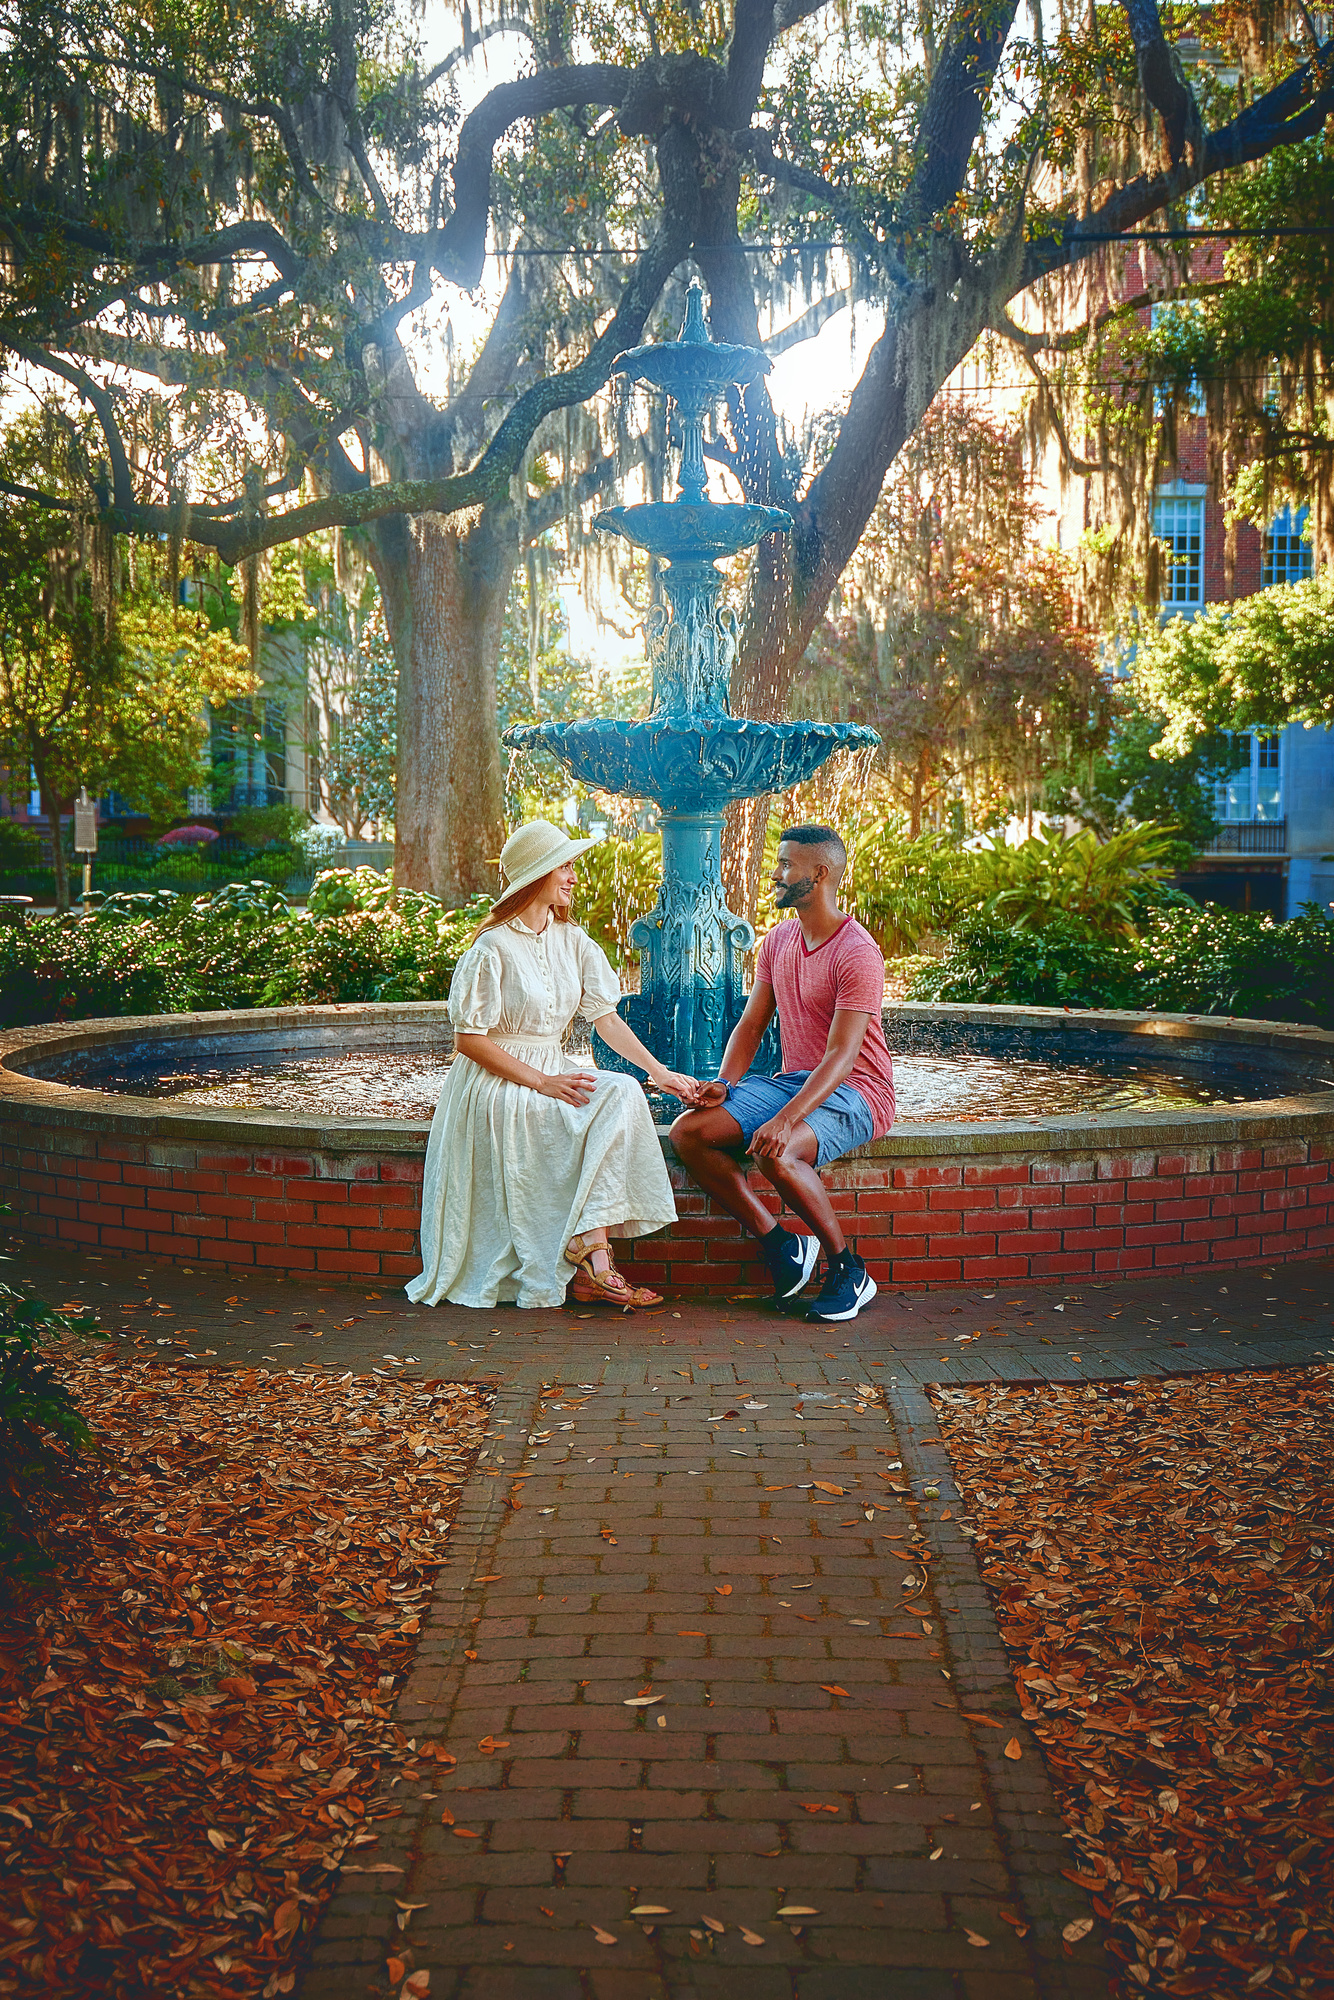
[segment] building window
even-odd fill
[[[1214,816],[1222,823],[1277,821],[1283,817],[1282,788],[1282,743],[1280,734],[1250,734],[1242,742],[1248,754],[1240,769],[1214,784]]]
[[[1156,500],[1154,515],[1154,535],[1165,546],[1164,575],[1160,603],[1168,611],[1200,606],[1203,602],[1203,564],[1204,498],[1169,495]]]
[[[1308,528],[1309,508],[1304,506],[1296,512],[1289,506],[1276,515],[1264,537],[1262,559],[1262,588],[1298,582],[1312,575],[1312,550]]]
[[[211,749],[216,791],[221,793],[223,811],[286,803],[286,717],[284,704],[273,697],[234,700],[213,714]]]

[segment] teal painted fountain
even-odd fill
[[[684,440],[676,500],[610,508],[594,522],[667,564],[661,578],[667,606],[655,606],[647,625],[647,650],[653,673],[653,708],[643,721],[608,718],[513,727],[504,738],[511,747],[546,747],[588,785],[616,795],[654,799],[660,810],[664,874],[657,905],[631,927],[630,940],[641,953],[641,991],[621,1001],[621,1013],[661,1062],[688,1074],[715,1075],[728,1037],[745,1003],[744,958],[756,940],[752,926],[727,908],[720,867],[723,818],[729,804],[789,788],[813,775],[836,749],[873,747],[880,739],[868,727],[807,721],[765,722],[732,715],[729,694],[739,621],[723,598],[724,581],[716,563],[794,525],[788,512],[763,506],[709,502],[703,446],[704,416],[729,389],[751,383],[771,366],[761,350],[712,342],[705,322],[702,291],[693,283],[679,339],[631,349],[618,359],[614,372],[664,391],[676,408]],[[605,1067],[627,1067],[600,1043],[597,1060]]]

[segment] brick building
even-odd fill
[[[1334,904],[1334,731],[1293,725],[1275,734],[1249,732],[1244,740],[1245,762],[1232,778],[1217,784],[1214,805],[1220,831],[1181,882],[1198,899],[1288,917],[1307,899]],[[1307,508],[1283,508],[1264,531],[1238,522],[1230,584],[1225,559],[1226,531],[1222,497],[1210,475],[1206,420],[1201,407],[1179,417],[1175,466],[1158,488],[1154,509],[1154,532],[1166,551],[1160,601],[1162,617],[1193,617],[1207,605],[1226,602],[1312,575],[1312,547],[1305,535]],[[1069,549],[1100,522],[1094,480],[1059,473],[1054,451],[1046,473],[1060,545]],[[1124,299],[1145,298],[1141,318],[1147,325],[1154,310],[1143,265],[1132,255],[1123,269]],[[1212,248],[1200,261],[1222,269],[1221,252]]]

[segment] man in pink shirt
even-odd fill
[[[797,921],[776,924],[761,943],[752,993],[725,1050],[718,1080],[701,1085],[695,1106],[676,1120],[671,1134],[678,1156],[694,1181],[758,1239],[774,1279],[776,1301],[793,1298],[808,1284],[823,1246],[828,1263],[824,1284],[807,1317],[823,1321],[851,1320],[878,1290],[861,1259],[849,1250],[817,1168],[889,1130],[896,1115],[892,1069],[881,1021],[886,966],[873,937],[835,902],[847,855],[835,830],[816,825],[787,828],[781,837],[773,880],[777,907],[795,911]],[[813,1235],[791,1233],[778,1224],[748,1184],[744,1149]],[[778,1016],[783,1070],[775,1077],[746,1074],[776,1009]]]

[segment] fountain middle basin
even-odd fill
[[[825,1175],[848,1214],[849,1234],[881,1284],[943,1284],[1064,1278],[1318,1256],[1334,1248],[1329,1184],[1334,1153],[1334,1034],[1301,1027],[1200,1017],[904,1005],[885,1009],[886,1034],[898,1058],[903,1117],[892,1133],[838,1162]],[[0,1181],[27,1235],[98,1252],[236,1271],[263,1268],[381,1279],[413,1276],[427,1117],[386,1115],[397,1106],[425,1113],[451,1054],[446,1010],[436,1002],[120,1019],[34,1027],[0,1036]],[[691,1226],[627,1246],[626,1268],[677,1295],[768,1288],[750,1245],[683,1180],[664,1130],[661,1139]],[[308,1086],[313,1069],[324,1073],[326,1101],[285,1101],[293,1082]],[[172,1094],[183,1076],[203,1090],[202,1102]],[[982,1083],[1002,1090],[990,1108],[976,1101]],[[263,1102],[285,1071],[280,1107]],[[240,1103],[220,1102],[241,1072]],[[421,1100],[403,1096],[418,1078]]]

